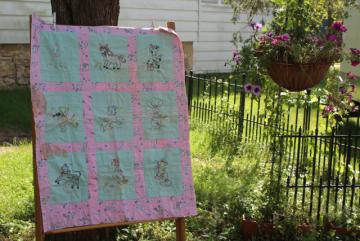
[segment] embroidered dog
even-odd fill
[[[162,55],[160,52],[160,47],[157,45],[150,44],[149,47],[149,56],[150,56],[146,63],[147,69],[148,71],[152,71],[159,70],[161,66],[160,64],[162,60]]]
[[[57,119],[58,125],[60,127],[61,131],[65,131],[66,127],[68,126],[73,128],[77,128],[78,127],[78,123],[74,114],[71,115],[69,112],[69,107],[63,107],[65,106],[57,108],[59,110],[52,114],[52,117]]]
[[[81,173],[80,171],[72,170],[70,168],[67,164],[65,164],[61,166],[60,171],[60,175],[56,178],[55,183],[59,185],[62,185],[66,187],[71,187],[71,189],[77,188],[79,190]]]
[[[110,70],[119,70],[121,69],[121,65],[122,63],[126,63],[126,59],[124,55],[119,54],[115,54],[109,47],[108,44],[100,44],[99,47],[100,52],[103,58],[103,68]]]

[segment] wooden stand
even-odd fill
[[[43,229],[42,214],[40,202],[39,184],[38,181],[36,157],[36,139],[34,113],[32,108],[32,140],[33,162],[34,190],[35,212],[35,229],[36,241],[45,241],[45,234]],[[56,234],[60,233],[71,232],[101,228],[108,227],[114,227],[119,226],[140,223],[149,222],[151,221],[140,221],[136,222],[127,222],[108,224],[97,225],[77,227],[58,230],[46,233],[47,234]],[[186,241],[186,235],[185,218],[182,217],[175,219],[176,225],[176,241]],[[30,32],[29,36],[30,38],[30,50],[31,52],[31,43],[32,17],[31,14],[29,18]],[[167,27],[175,30],[175,22],[171,22],[167,22]],[[170,220],[168,219],[163,219],[159,220],[152,220],[155,221],[159,221]],[[30,56],[32,55],[30,51]],[[31,61],[31,56],[30,60]]]

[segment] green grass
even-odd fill
[[[32,185],[33,177],[32,160],[31,143],[18,143],[17,145],[9,147],[0,147],[0,229],[0,241],[1,239],[1,235],[6,235],[15,240],[21,240],[32,235],[33,229],[33,183]]]
[[[0,90],[0,111],[1,115],[0,122],[0,131],[13,131],[30,133],[31,129],[31,113],[30,90],[23,88],[22,89]]]

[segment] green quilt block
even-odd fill
[[[180,148],[165,148],[163,149],[149,149],[144,151],[144,171],[145,181],[146,195],[150,197],[179,196],[183,193],[182,174],[181,168],[180,153]]]
[[[91,78],[93,82],[129,82],[128,59],[128,38],[124,36],[114,35],[102,33],[90,33],[89,43],[90,55],[90,66]]]
[[[79,47],[78,39],[76,33],[66,32],[40,32],[40,66],[41,80],[44,82],[76,82],[80,81]]]
[[[162,34],[156,35],[141,35],[137,36],[137,75],[138,79],[142,82],[153,82],[158,81],[163,82],[174,81],[173,70],[173,49],[172,36],[160,33]]]
[[[86,158],[85,153],[81,152],[74,152],[61,155],[49,157],[47,161],[48,165],[48,175],[50,187],[50,204],[61,204],[79,202],[88,200],[89,196],[88,189],[88,176]]]
[[[126,200],[135,199],[136,195],[134,167],[134,159],[132,151],[118,151],[113,153],[109,152],[96,152],[96,159],[98,182],[98,193],[100,201],[113,200]]]
[[[116,140],[120,141],[131,140],[133,137],[133,124],[132,101],[132,97],[130,93],[126,92],[114,92],[110,91],[108,92],[94,92],[92,95],[92,103],[94,118],[94,123],[95,141],[100,142],[114,141]]]
[[[44,94],[46,102],[45,127],[45,142],[50,143],[62,143],[83,142],[85,138],[84,132],[83,121],[83,113],[82,100],[81,93],[75,92],[45,92]]]
[[[176,99],[176,93],[173,91],[142,91],[141,94],[142,120],[142,123],[144,131],[144,137],[151,140],[156,139],[163,139],[178,138],[178,117]]]

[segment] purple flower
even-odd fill
[[[347,91],[347,90],[344,86],[340,86],[342,87],[339,87],[339,91],[341,94],[345,94]]]
[[[341,32],[346,32],[347,30],[347,28],[341,23],[343,22],[337,21],[335,22],[333,22],[332,27],[333,29]]]
[[[350,48],[352,54],[356,55],[360,55],[360,49],[354,48]]]
[[[353,98],[352,94],[349,94],[348,97],[348,102],[351,103]]]
[[[261,86],[257,85],[253,85],[252,88],[252,92],[255,96],[259,96],[261,92]]]
[[[351,86],[351,92],[355,92],[356,86],[353,84],[349,85]]]
[[[351,65],[355,67],[356,66],[360,64],[360,62],[355,60],[356,61],[351,61]]]
[[[343,24],[340,28],[340,32],[346,32],[347,30],[347,29]]]
[[[267,36],[270,38],[272,38],[273,34],[274,33],[270,31],[270,32],[267,33]]]
[[[246,84],[244,87],[244,91],[247,93],[251,93],[253,88],[252,84]]]
[[[233,61],[235,61],[238,65],[240,63],[241,57],[240,53],[236,51],[234,51],[233,54]]]
[[[350,72],[347,73],[347,77],[351,79],[351,80],[355,80],[357,77],[354,73],[350,71]]]
[[[288,42],[290,39],[290,37],[288,33],[286,33],[282,35],[281,34],[280,39],[283,41]]]
[[[338,41],[338,39],[336,35],[334,34],[328,34],[327,36],[327,40],[333,42],[337,43]]]

